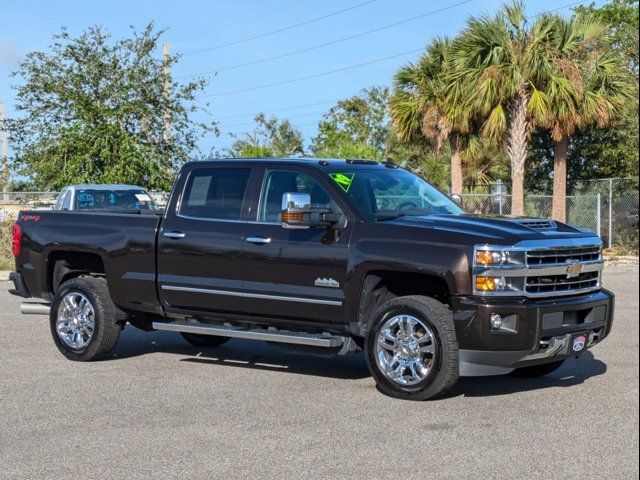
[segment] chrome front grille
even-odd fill
[[[526,251],[526,258],[527,266],[530,272],[525,279],[525,290],[530,296],[559,295],[568,295],[596,290],[600,288],[602,261],[601,245],[589,246],[552,248]],[[537,269],[540,274],[535,275]]]
[[[601,246],[589,246],[587,247],[581,247],[565,248],[538,250],[529,251],[526,256],[528,265],[555,264],[563,264],[575,261],[580,262],[595,261],[601,258]]]
[[[562,292],[567,293],[574,291],[579,291],[599,287],[600,273],[599,271],[581,273],[577,278],[569,278],[565,275],[535,276],[531,277],[527,277],[526,284],[526,291],[533,294],[554,293]]]

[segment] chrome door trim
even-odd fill
[[[207,289],[169,285],[164,285],[160,287],[163,290],[184,292],[193,293],[200,293],[212,295],[220,295],[237,297],[280,301],[284,301],[304,303],[333,306],[342,306],[342,301],[316,299],[300,297],[294,297],[252,293],[246,293],[235,291],[219,290]]]

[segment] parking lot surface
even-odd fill
[[[361,355],[330,359],[290,354],[260,342],[233,340],[218,349],[198,349],[185,343],[178,334],[162,332],[145,333],[127,326],[112,360],[86,364],[67,362],[51,342],[47,318],[19,315],[19,298],[0,292],[0,478],[124,478],[128,479],[157,478],[433,478],[638,478],[638,266],[611,267],[605,269],[604,285],[618,295],[613,334],[578,360],[570,360],[551,376],[531,380],[503,377],[464,379],[444,399],[421,403],[390,399],[377,392]]]

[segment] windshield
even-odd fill
[[[423,216],[435,214],[464,214],[463,210],[445,195],[421,178],[405,170],[397,169],[346,169],[339,172],[331,173],[330,177],[345,191],[362,215],[369,219],[380,220],[395,218],[403,216]]]
[[[155,205],[149,195],[145,190],[116,190],[94,189],[83,189],[76,192],[76,210],[152,210],[156,209]]]

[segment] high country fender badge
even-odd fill
[[[331,278],[327,279],[328,278],[317,278],[314,283],[315,286],[319,287],[336,288],[340,288],[340,283],[337,281]]]

